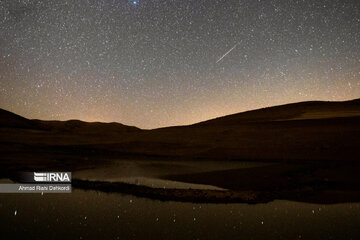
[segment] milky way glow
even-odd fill
[[[0,107],[29,118],[52,119],[79,119],[87,121],[114,121],[145,128],[187,124],[241,111],[285,103],[310,100],[346,100],[360,97],[360,1],[318,0],[314,1],[262,0],[224,1],[219,0],[175,1],[162,0],[144,1],[112,0],[93,1],[89,0],[70,1],[48,0],[2,0],[0,6]],[[236,42],[236,47],[225,57],[218,61]]]

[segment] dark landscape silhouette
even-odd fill
[[[168,161],[172,160],[183,161],[245,161],[268,162],[272,164],[259,167],[173,174],[164,174],[159,178],[175,181],[210,185],[226,188],[228,192],[208,190],[181,190],[152,188],[123,183],[111,183],[104,181],[93,182],[82,179],[75,179],[72,186],[84,189],[93,189],[109,192],[122,192],[164,200],[171,200],[201,202],[265,202],[277,199],[285,199],[301,201],[326,203],[360,201],[360,180],[358,176],[360,168],[360,99],[341,102],[325,102],[317,101],[296,103],[260,109],[222,117],[191,125],[145,130],[116,123],[83,122],[78,120],[54,121],[30,120],[5,110],[0,111],[0,133],[1,172],[3,178],[14,178],[16,171],[53,170],[75,171],[83,169],[100,168],[121,160]]]

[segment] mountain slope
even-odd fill
[[[13,128],[37,128],[39,127],[38,124],[30,120],[18,115],[3,109],[0,109],[0,128],[6,128],[4,127]]]
[[[89,123],[76,120],[64,121],[51,121],[29,120],[4,110],[0,112],[3,117],[0,122],[0,152],[2,160],[11,160],[15,162],[20,162],[24,159],[34,159],[52,164],[77,163],[86,164],[89,159],[93,162],[102,162],[108,159],[140,158],[183,159],[241,160],[274,161],[358,161],[360,157],[360,99],[342,102],[303,102],[272,107],[226,116],[187,126],[170,127],[150,130],[144,130],[115,123]],[[10,165],[11,161],[2,162]]]
[[[229,123],[250,122],[273,121],[277,121],[307,119],[333,118],[342,117],[349,117],[360,116],[360,99],[353,100],[340,102],[328,102],[320,101],[302,102],[276,106],[243,112],[205,121],[198,124],[220,124]]]

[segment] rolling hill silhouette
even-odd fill
[[[102,162],[113,159],[130,158],[189,159],[278,161],[283,162],[312,161],[355,161],[360,159],[360,99],[350,101],[340,102],[325,102],[317,101],[296,103],[260,109],[226,116],[186,126],[169,127],[150,130],[145,130],[116,123],[90,123],[77,120],[63,121],[52,121],[30,120],[5,110],[0,110],[0,150],[2,158],[1,165],[6,166],[28,167],[32,165],[47,166],[58,166],[76,164],[84,165],[96,162]]]

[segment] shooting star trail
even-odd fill
[[[219,62],[227,55],[234,49],[235,49],[235,48],[238,44],[237,42],[234,46],[221,57],[215,62],[217,63]]]

